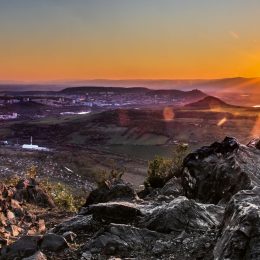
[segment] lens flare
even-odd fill
[[[119,110],[118,113],[119,122],[121,126],[125,126],[129,125],[130,121],[130,119],[126,110]]]
[[[227,121],[227,118],[225,117],[223,118],[219,121],[217,125],[220,126],[224,125]]]
[[[251,133],[252,136],[256,138],[260,136],[260,113],[259,113],[256,121]]]
[[[174,119],[175,115],[173,109],[170,107],[165,107],[163,111],[163,114],[164,120],[168,121],[172,121]]]

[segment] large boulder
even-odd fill
[[[53,233],[49,233],[49,234],[44,235],[41,242],[40,247],[43,251],[44,250],[52,252],[56,252],[62,250],[63,250],[66,248],[68,248],[68,244],[65,238],[64,237]]]
[[[145,216],[141,222],[141,225],[149,229],[164,233],[177,232],[177,233],[185,231],[190,232],[205,231],[209,229],[214,228],[219,224],[219,215],[223,210],[221,207],[215,206],[215,213],[212,212],[213,210],[211,209],[211,213],[208,212],[206,207],[201,206],[194,201],[182,196],[175,199],[169,203],[155,207],[149,214]]]
[[[110,225],[99,231],[96,235],[93,240],[86,244],[85,249],[93,253],[108,255],[130,256],[129,255],[131,251],[144,253],[148,251],[151,251],[156,240],[162,239],[165,235],[152,231],[145,229],[137,228],[129,225],[115,224],[110,224]]]
[[[59,224],[52,229],[52,232],[59,234],[61,234],[61,235],[67,232],[72,232],[76,233],[76,234],[80,232],[84,232],[84,233],[88,232],[88,233],[97,231],[99,227],[100,226],[98,222],[94,220],[93,219],[92,215],[77,215]]]
[[[68,248],[68,244],[66,240],[63,236],[57,235],[58,234],[48,233],[50,234],[46,234],[43,236],[37,235],[31,236],[27,235],[22,237],[12,244],[5,247],[1,250],[0,259],[7,260],[20,259],[28,257],[30,257],[35,254],[36,254],[37,257],[37,252],[41,249],[50,252],[56,252]]]
[[[42,238],[42,236],[24,236],[12,244],[2,249],[0,257],[0,259],[7,260],[19,259],[30,256],[37,252],[39,248],[39,244]]]
[[[15,200],[19,197],[16,196],[21,190],[23,194],[26,194],[26,198],[28,198],[28,192],[29,186],[32,188],[32,183],[23,180],[18,183],[16,188],[12,185],[6,185],[0,184],[0,248],[6,248],[5,246],[12,243],[17,240],[21,236],[26,234],[28,235],[41,234],[46,231],[45,222],[44,220],[37,217],[35,210],[31,210],[31,207],[27,204],[22,202],[27,202],[21,197],[21,201]],[[22,242],[30,240],[32,238],[24,238],[20,241]],[[38,193],[33,195],[35,199],[34,201],[38,201],[37,196]],[[25,185],[29,183],[30,185],[27,186]]]
[[[209,146],[205,146],[190,154],[184,159],[184,167],[182,177],[182,182],[185,194],[189,198],[195,199],[205,203],[227,203],[232,196],[240,190],[251,189],[255,185],[260,185],[260,151],[254,146],[246,146],[238,143],[236,139],[227,137],[220,143],[216,142]]]
[[[37,252],[33,255],[29,257],[24,258],[21,260],[47,260],[47,257],[40,251]]]
[[[167,196],[171,196],[178,197],[178,196],[183,195],[183,189],[181,181],[181,178],[177,178],[173,177],[160,189],[160,194]]]
[[[35,204],[42,207],[50,207],[54,209],[55,205],[52,199],[38,184],[34,179],[28,179],[30,180],[25,179],[27,180],[20,180],[16,187],[16,191],[13,196],[17,201],[30,203]]]
[[[221,235],[214,250],[215,259],[231,259],[229,260],[243,259],[247,260],[252,259],[260,259],[260,188],[258,187],[251,190],[247,190],[241,191],[235,195],[233,197],[229,203],[225,211],[224,217],[221,228]]]
[[[90,193],[86,200],[86,202],[83,207],[86,207],[92,204],[102,203],[104,202],[120,200],[124,200],[131,201],[137,198],[137,195],[132,186],[129,184],[120,179],[113,179],[113,180],[105,182],[101,186],[94,190]]]
[[[171,234],[164,234],[146,229],[147,228],[139,228],[128,225],[118,224],[111,224],[102,229],[88,242],[86,244],[83,250],[82,259],[116,259],[121,256],[124,259],[142,259],[146,260],[155,259],[175,259],[179,260],[198,259],[213,260],[212,249],[215,243],[214,233],[211,232],[207,233],[202,233],[198,236],[189,235],[184,232],[176,237]],[[107,256],[115,256],[111,258]]]
[[[88,210],[87,211],[88,214],[92,214],[94,219],[100,221],[104,221],[108,223],[119,223],[123,224],[132,223],[138,217],[142,215],[140,210],[137,208],[135,204],[127,202],[108,202],[106,203],[102,203],[96,204],[89,206]]]

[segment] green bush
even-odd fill
[[[97,185],[97,187],[101,187],[109,185],[113,180],[117,180],[121,179],[125,172],[125,168],[121,166],[118,166],[114,160],[111,160],[108,162],[109,166],[109,170],[105,169],[95,171],[94,174],[94,180]]]
[[[105,170],[97,171],[94,176],[94,179],[98,187],[101,187],[105,185],[110,183],[113,180],[117,179],[121,179],[125,171],[125,169],[123,168],[113,168],[113,169],[109,171]]]
[[[62,183],[50,182],[47,180],[43,180],[45,181],[41,181],[40,185],[52,198],[55,204],[59,209],[71,212],[75,212],[84,204],[85,200],[85,196],[78,196],[74,195],[70,188],[63,184]]]
[[[173,177],[179,177],[181,173],[183,160],[185,158],[189,151],[189,149],[188,145],[182,144],[178,144],[173,151],[173,154],[171,159],[166,159],[162,157],[158,156],[153,160],[148,162],[148,168],[147,177],[144,183],[146,188],[150,187],[154,188],[158,188],[163,187],[166,182]]]

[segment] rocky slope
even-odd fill
[[[5,239],[0,233],[2,246],[1,259],[113,259],[117,258],[128,259],[224,259],[260,259],[260,163],[259,140],[255,140],[246,145],[239,144],[236,139],[226,137],[222,143],[217,142],[193,152],[186,157],[183,163],[183,171],[181,177],[172,179],[161,189],[153,189],[137,194],[130,184],[126,183],[119,179],[112,179],[105,182],[103,186],[91,192],[80,212],[75,216],[60,223],[53,228],[48,230],[46,234],[21,235],[19,240],[6,246]],[[2,188],[0,193],[5,194]],[[50,202],[49,206],[53,206]],[[5,224],[1,221],[1,225]]]

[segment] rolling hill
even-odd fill
[[[240,108],[237,106],[235,106],[227,103],[218,98],[212,96],[208,96],[204,98],[196,102],[195,102],[185,105],[185,108],[194,109],[199,109],[197,110],[204,109],[211,109],[224,108],[222,109],[229,108]]]

